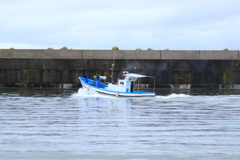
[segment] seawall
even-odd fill
[[[148,51],[144,50],[51,50],[36,50],[2,49],[0,52],[0,87],[39,88],[45,88],[68,89],[77,88],[81,87],[78,77],[83,75],[87,70],[94,75],[97,71],[102,75],[107,75],[109,82],[111,79],[110,77],[113,60],[115,61],[114,72],[114,80],[116,81],[124,69],[128,69],[131,72],[150,75],[156,77],[156,87],[159,88],[182,89],[192,89],[196,88],[213,89],[240,89],[240,51],[220,51],[186,50],[152,50]],[[143,80],[142,83],[148,83],[148,80]]]

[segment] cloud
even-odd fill
[[[221,49],[225,48],[234,49],[239,49],[237,42],[240,37],[239,31],[240,15],[238,9],[240,6],[240,2],[233,0],[204,0],[200,1],[186,0],[113,0],[80,0],[37,0],[33,1],[27,0],[9,0],[11,1],[1,2],[0,18],[3,25],[0,26],[1,35],[0,44],[0,48],[5,48],[4,44],[27,44],[33,47],[47,47],[60,48],[64,46],[76,49],[110,49],[114,46],[118,46],[121,49],[133,49],[140,48],[145,49],[149,48],[158,49]]]

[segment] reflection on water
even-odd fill
[[[36,90],[0,90],[0,156],[4,159],[50,159],[83,159],[240,159],[239,146],[240,148],[240,97],[237,91],[232,92],[224,91],[224,93],[217,91],[181,91],[172,93],[172,90],[158,91],[158,96],[154,98],[119,98],[102,95],[82,89],[78,91]]]

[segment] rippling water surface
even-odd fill
[[[8,159],[22,159],[26,160],[39,159],[57,159],[61,160],[72,159],[138,159],[142,160],[149,159],[233,159],[240,160],[240,91],[235,91],[217,92],[211,91],[184,91],[172,93],[170,90],[162,91],[158,91],[158,96],[153,98],[118,98],[101,95],[81,89],[77,91],[33,90],[0,90],[0,156],[3,160]]]

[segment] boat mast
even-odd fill
[[[111,70],[112,68],[112,73],[111,78],[112,76],[112,83],[113,81],[113,74],[115,61],[115,49],[113,55],[113,61],[112,66]]]

